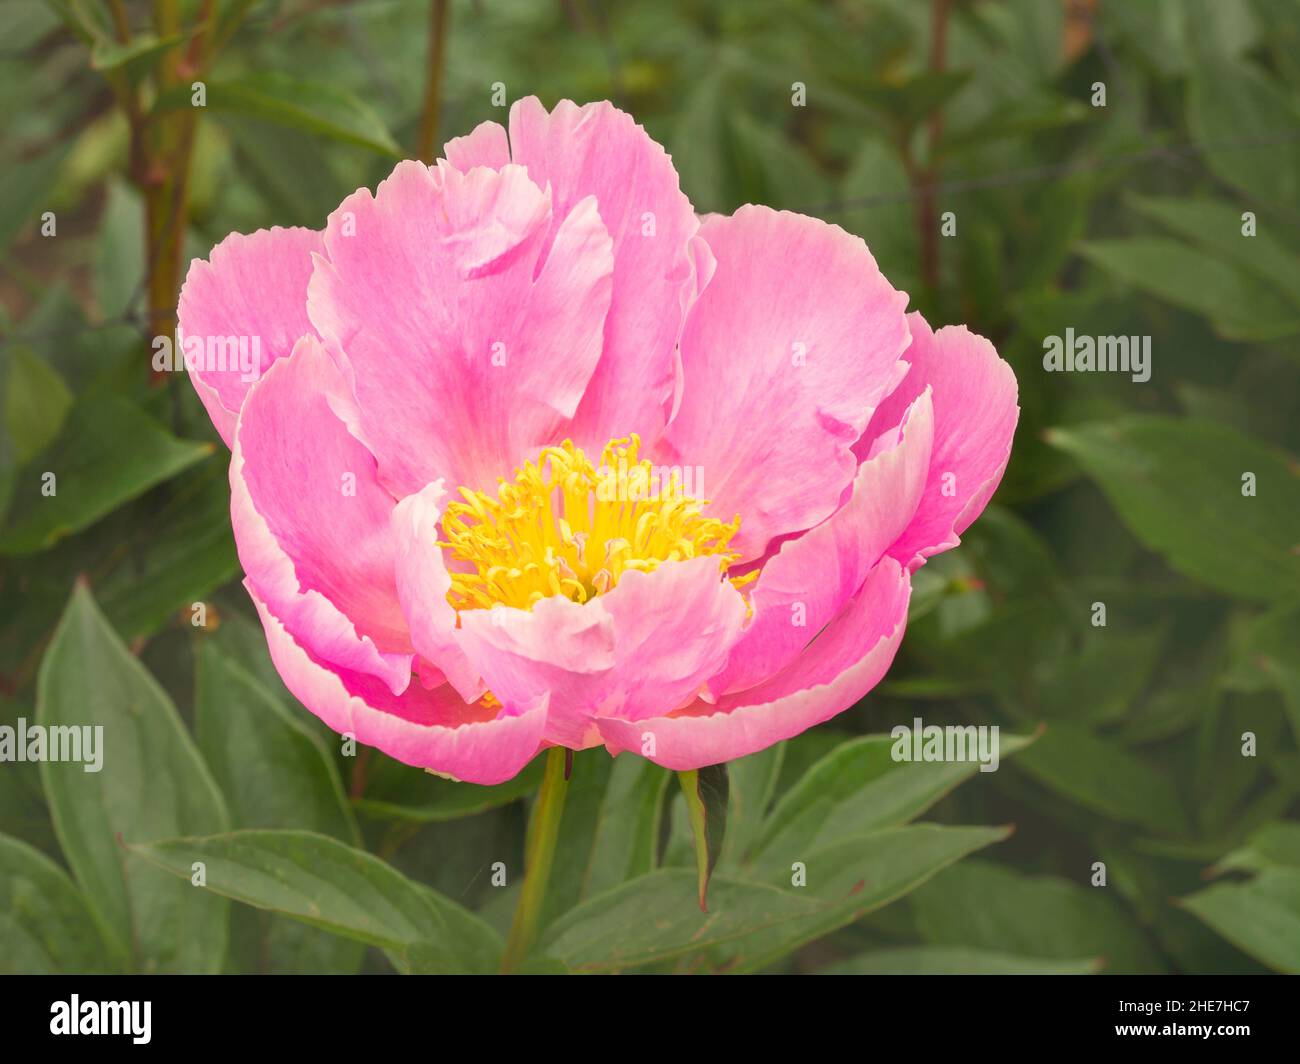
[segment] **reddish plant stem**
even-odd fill
[[[191,104],[157,111],[132,123],[132,174],[145,199],[147,263],[147,334],[174,331],[177,301],[184,267],[184,243],[188,225],[188,198],[196,133],[201,109]],[[170,92],[184,92],[205,77],[210,55],[209,40],[215,24],[216,0],[202,0],[188,45],[171,48],[159,61],[158,97]],[[180,9],[176,0],[155,0],[154,29],[160,38],[182,33]]]
[[[349,799],[358,800],[364,796],[367,780],[367,772],[372,751],[370,747],[362,747],[358,752],[351,774],[349,790]]]
[[[447,32],[448,0],[431,0],[429,24],[428,55],[428,69],[416,150],[417,157],[427,163],[433,163],[436,157],[439,120]]]
[[[923,281],[930,290],[937,290],[939,283],[939,243],[938,214],[935,190],[940,180],[939,145],[942,136],[944,115],[941,106],[935,108],[930,115],[927,132],[927,155],[925,168],[918,168],[910,157],[910,150],[905,153],[909,176],[917,193],[916,217],[921,250],[921,268]],[[930,71],[935,74],[942,73],[946,66],[946,47],[950,0],[932,0],[931,12]]]

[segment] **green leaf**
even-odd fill
[[[287,225],[317,226],[337,205],[344,191],[335,176],[330,144],[306,132],[227,113],[222,120],[222,127],[231,137],[236,153],[236,164],[249,184],[267,202],[267,208]]]
[[[84,899],[63,870],[47,857],[16,839],[0,834],[0,974],[83,974],[116,971],[125,958],[113,957]]]
[[[726,765],[717,765],[695,770],[679,772],[678,777],[685,799],[695,848],[698,889],[698,903],[702,911],[707,911],[707,898],[708,884],[721,852],[726,825],[729,786]]]
[[[6,762],[0,774],[0,834],[6,834],[33,847],[51,857],[59,857],[59,848],[41,785],[39,764],[28,761],[18,763]],[[25,705],[0,698],[0,726],[17,727],[19,718],[33,720],[34,714]]]
[[[152,32],[143,32],[133,36],[129,42],[123,43],[113,40],[97,40],[91,50],[91,68],[105,74],[123,68],[135,77],[147,69],[150,61],[182,41],[184,37],[179,33],[160,38]]]
[[[1300,330],[1300,309],[1274,287],[1224,258],[1181,242],[1163,237],[1135,237],[1083,242],[1077,247],[1084,257],[1126,283],[1196,313],[1208,316],[1224,338],[1239,340],[1268,340],[1292,335]],[[1160,372],[1159,352],[1153,372]]]
[[[822,969],[819,974],[876,975],[1084,975],[1096,973],[1103,964],[1100,958],[1054,961],[988,950],[937,946],[918,946],[882,950],[861,954]]]
[[[58,12],[70,30],[87,43],[106,42],[112,39],[110,29],[106,21],[108,14],[105,5],[94,4],[89,0],[46,0]]]
[[[912,219],[906,207],[911,194],[908,176],[896,150],[880,139],[866,138],[861,141],[839,188],[839,198],[847,207],[839,223],[865,240],[885,273],[900,290],[914,291],[919,285],[919,255]]]
[[[366,104],[346,90],[328,82],[307,81],[276,72],[263,72],[225,81],[214,81],[207,85],[207,106],[209,110],[243,115],[361,147],[394,158],[402,158],[402,151],[378,115]],[[189,85],[159,98],[157,107],[164,110],[191,106]]]
[[[215,24],[212,31],[213,37],[218,44],[224,44],[238,29],[247,17],[250,10],[258,4],[261,0],[230,0],[230,2],[218,5],[215,14]]]
[[[577,971],[608,971],[640,966],[699,950],[797,917],[810,915],[822,908],[815,899],[764,885],[716,876],[710,885],[712,908],[706,913],[698,907],[698,880],[692,870],[678,868],[655,871],[584,902],[553,923],[544,935],[538,951]]]
[[[1208,54],[1194,67],[1188,88],[1186,103],[1188,128],[1208,167],[1220,178],[1274,207],[1290,211],[1300,199],[1300,145],[1293,136],[1300,116],[1293,94],[1246,62],[1236,62]]]
[[[1296,742],[1300,745],[1300,656],[1295,651],[1300,645],[1300,606],[1293,605],[1272,610],[1255,620],[1244,636],[1249,656],[1248,666],[1262,673],[1281,695]]]
[[[1053,285],[1062,268],[1071,257],[1076,243],[1086,232],[1091,199],[1095,190],[1095,179],[1087,173],[1053,181],[1034,192],[1025,212],[1020,217],[1016,256],[1008,265],[1015,273],[1014,287],[1024,293],[1037,287]],[[1080,104],[1082,112],[1092,110]]]
[[[1094,811],[1118,821],[1176,834],[1186,832],[1188,827],[1186,812],[1173,785],[1144,760],[1108,740],[1097,737],[1089,729],[1071,722],[1060,721],[1051,723],[1036,744],[1019,758],[1019,765],[1045,786]]]
[[[1263,757],[1243,756],[1243,743],[1247,731],[1254,737],[1254,743],[1264,753],[1280,752],[1285,744],[1285,722],[1270,691],[1255,695],[1237,695],[1217,698],[1198,723],[1195,763],[1190,767],[1197,809],[1197,822],[1204,835],[1222,840],[1208,849],[1216,858],[1228,846],[1237,846],[1252,830],[1281,815],[1295,798],[1300,776],[1279,772],[1279,788],[1272,797],[1260,791],[1261,778],[1267,771]]]
[[[189,879],[194,861],[205,864],[207,891],[301,921],[307,924],[384,949],[403,967],[422,971],[449,970],[486,973],[494,970],[503,947],[497,934],[477,916],[452,901],[412,881],[375,856],[318,833],[283,830],[249,830],[200,838],[178,838],[134,847],[135,853],[175,876]]]
[[[1046,679],[1040,689],[1036,710],[1049,720],[1068,718],[1076,723],[1095,723],[1108,722],[1127,717],[1145,688],[1160,660],[1160,652],[1168,635],[1168,625],[1162,624],[1130,632],[1108,627],[1091,629],[1085,634],[1080,652],[1063,661]]]
[[[292,919],[237,903],[231,910],[230,945],[224,974],[261,974],[350,975],[358,973],[365,958],[366,946],[361,942],[335,935]]]
[[[1212,0],[1190,0],[1172,6],[1178,10],[1165,15],[1175,15],[1175,22],[1181,22],[1184,40],[1179,49],[1188,52],[1193,64],[1204,64],[1215,59],[1240,57],[1257,46],[1263,27],[1260,22],[1267,16],[1252,4],[1225,4]],[[1219,72],[1232,77],[1231,69],[1219,67]],[[1273,37],[1273,27],[1268,27],[1268,36]]]
[[[4,394],[4,421],[13,444],[14,465],[21,466],[49,445],[59,434],[73,401],[71,393],[56,370],[25,346],[18,345],[10,349],[7,379]]]
[[[703,210],[728,211],[746,202],[765,203],[775,208],[798,209],[825,201],[828,185],[823,173],[801,146],[776,126],[758,121],[728,103],[735,97],[727,62],[701,75],[679,117],[669,145],[682,178],[682,187],[692,189],[692,198]]]
[[[96,243],[95,262],[95,284],[96,300],[101,318],[107,320],[122,317],[134,309],[132,304],[143,292],[142,280],[146,273],[145,212],[143,198],[122,181],[109,181],[104,210]]]
[[[1265,825],[1252,834],[1246,845],[1223,858],[1215,866],[1215,873],[1240,870],[1253,871],[1263,871],[1270,868],[1280,868],[1300,871],[1300,823],[1292,821],[1279,821]]]
[[[821,172],[799,145],[777,129],[758,122],[737,109],[727,109],[725,116],[727,142],[725,147],[726,157],[734,170],[736,183],[745,201],[764,203],[776,209],[798,209],[824,202],[827,196],[826,182]]]
[[[924,70],[906,81],[878,80],[862,83],[859,87],[859,99],[894,135],[893,139],[900,140],[918,124],[947,103],[967,84],[971,76],[969,71]]]
[[[706,72],[694,85],[676,120],[676,127],[667,143],[683,187],[691,190],[692,201],[705,210],[730,210],[740,203],[734,164],[725,148],[729,141],[723,102],[727,95],[724,72],[719,66]]]
[[[916,817],[965,780],[976,774],[980,765],[975,759],[962,762],[916,762],[895,760],[891,753],[900,740],[884,735],[872,735],[846,741],[813,765],[776,805],[755,847],[755,862],[765,867],[772,862],[787,870],[794,854],[873,830],[900,825]],[[1034,740],[1030,737],[999,735],[999,757],[1014,755]],[[905,742],[911,743],[910,729]]]
[[[1030,958],[1072,962],[1082,957],[1103,957],[1109,973],[1161,972],[1165,966],[1127,910],[1106,890],[1051,876],[1026,876],[986,860],[974,859],[947,870],[911,895],[907,903],[922,939],[934,945],[1006,952]],[[1086,866],[1080,870],[1079,880],[1089,872]]]
[[[255,614],[251,616],[234,608],[220,609],[219,622],[211,636],[226,656],[234,659],[283,705],[292,711],[298,708],[296,700],[286,687],[270,656],[264,629]],[[309,726],[319,725],[320,732],[334,736],[318,718],[303,709],[298,719]],[[376,757],[384,757],[376,752]]]
[[[806,876],[806,886],[785,888],[791,894],[808,894],[820,903],[817,910],[755,933],[728,948],[733,957],[728,970],[752,972],[767,967],[807,943],[824,936],[909,893],[944,868],[971,853],[1008,837],[1012,829],[1000,827],[952,827],[923,824],[898,827],[837,841],[792,857],[783,869],[771,869],[771,883],[789,884],[800,875]]]
[[[1099,903],[1083,898],[1088,893],[1119,897],[1125,911],[1125,925],[1114,930],[1121,940],[1133,944],[1144,938],[1154,939],[1171,966],[1183,971],[1227,974],[1262,973],[1263,967],[1236,949],[1171,899],[1203,888],[1205,870],[1199,861],[1162,857],[1116,848],[1125,841],[1122,836],[1114,836],[1115,846],[1108,842],[1098,847],[1095,859],[1105,862],[1108,888],[1095,888],[1082,882],[1063,889],[1077,893],[1080,906],[1102,908]],[[1090,937],[1094,953],[1113,949],[1096,931]],[[1120,955],[1115,955],[1106,966],[1110,969],[1126,970]],[[1082,912],[1070,918],[1079,926],[1088,916]],[[1053,904],[1068,911],[1071,903],[1065,898]],[[1050,919],[1051,913],[1045,906],[1041,917]],[[1105,935],[1105,921],[1098,926]],[[1136,970],[1131,962],[1127,970]]]
[[[1187,239],[1200,243],[1276,288],[1294,304],[1300,305],[1300,259],[1267,231],[1268,220],[1257,219],[1257,233],[1252,237],[1243,236],[1242,206],[1217,200],[1131,195],[1127,202],[1140,213],[1162,224]]]
[[[356,846],[361,841],[335,765],[320,738],[300,723],[276,697],[210,640],[205,640],[197,653],[195,725],[199,746],[231,803],[233,823],[238,828],[298,828],[329,835]],[[251,972],[355,973],[362,958],[361,945],[282,918],[241,907],[232,914],[232,955],[240,970]]]
[[[1282,76],[1292,85],[1300,83],[1300,26],[1287,17],[1292,13],[1292,0],[1253,0],[1252,7],[1254,13],[1262,25],[1268,27],[1263,42],[1269,50],[1273,60]]]
[[[361,841],[334,762],[319,738],[301,724],[275,696],[211,641],[203,641],[197,653],[195,728],[199,747],[229,800],[233,824],[241,828],[297,827],[329,835],[355,846]]]
[[[1264,871],[1248,882],[1217,884],[1181,900],[1180,904],[1233,944],[1273,969],[1288,974],[1300,974],[1300,870],[1276,868]]]
[[[192,606],[241,573],[229,517],[228,455],[215,455],[177,483],[168,501],[133,523],[135,549],[97,583],[98,601],[116,628],[128,639],[153,633],[182,610],[189,624]]]
[[[32,553],[49,547],[68,534],[83,530],[122,504],[212,454],[214,445],[177,439],[127,401],[115,396],[101,394],[79,400],[68,414],[65,430],[53,445],[24,468],[14,489],[14,516],[0,534],[0,555]],[[42,494],[46,484],[52,484],[55,495]],[[42,480],[45,473],[54,473],[55,481]]]
[[[84,584],[78,584],[44,657],[39,674],[37,720],[42,727],[100,728],[98,771],[86,771],[90,763],[42,761],[42,780],[64,854],[93,909],[123,943],[129,943],[138,971],[207,972],[219,970],[226,942],[227,908],[225,903],[148,868],[122,850],[122,844],[168,837],[181,833],[223,831],[227,823],[221,795],[166,694],[129,652],[101,614]]]
[[[380,786],[368,786],[367,794],[379,791],[378,796],[354,800],[356,811],[370,817],[418,823],[437,823],[472,816],[519,800],[536,792],[541,781],[544,759],[535,759],[510,781],[494,786],[484,786],[442,779],[428,774],[411,773],[409,766],[401,766],[403,775],[415,780],[414,785],[408,784],[407,791],[418,791],[419,803],[387,799],[380,778],[375,780]]]
[[[601,814],[597,822],[582,892],[584,898],[599,894],[623,882],[649,873],[654,867],[664,807],[664,797],[670,777],[668,771],[646,760],[629,756],[616,758],[602,804]]]
[[[1048,442],[1070,454],[1100,486],[1126,525],[1149,548],[1163,554],[1174,568],[1226,594],[1267,603],[1300,594],[1300,561],[1294,515],[1300,511],[1300,474],[1287,457],[1251,437],[1216,423],[1151,415],[1124,417],[1111,422],[1076,425],[1048,430]],[[1255,474],[1257,495],[1242,495],[1244,473]]]
[[[52,209],[48,197],[67,152],[65,148],[58,148],[32,159],[19,162],[6,161],[0,181],[0,255],[4,254],[13,240],[27,225],[36,221],[44,210]]]
[[[968,150],[986,148],[990,142],[1010,138],[1022,138],[1086,121],[1091,109],[1081,101],[1046,91],[1040,91],[1027,98],[1010,100],[965,128],[945,130],[939,146],[942,154],[946,156]]]
[[[6,30],[7,46],[13,52],[24,50],[38,43],[59,26],[60,17],[56,5],[45,0],[28,0],[24,3],[8,5]]]
[[[725,830],[722,841],[722,853],[719,859],[720,865],[734,867],[741,863],[763,830],[786,759],[788,742],[781,742],[756,753],[727,763],[728,795]]]

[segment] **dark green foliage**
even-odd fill
[[[702,912],[688,805],[668,772],[629,756],[578,753],[533,967],[537,971],[1300,972],[1300,5],[1294,0],[1150,0],[1092,5],[1042,0],[954,0],[943,71],[929,68],[930,5],[912,0],[710,0],[672,4],[453,0],[438,122],[442,140],[506,116],[491,96],[616,100],[665,145],[700,213],[759,202],[816,215],[864,238],[886,274],[935,325],[963,322],[992,340],[1018,376],[1022,414],[1011,463],[993,504],[955,549],[917,573],[904,647],[883,685],[831,724],[730,766],[727,818],[710,817],[708,912]],[[521,873],[526,808],[541,766],[496,789],[447,782],[374,753],[354,758],[280,686],[242,589],[228,521],[227,455],[183,375],[150,381],[142,199],[130,181],[126,125],[108,89],[147,80],[182,37],[152,34],[116,45],[101,4],[8,0],[0,81],[0,723],[105,723],[118,746],[98,776],[67,764],[0,764],[0,969],[22,971],[491,971],[497,968]],[[185,261],[236,229],[322,224],[329,209],[414,149],[427,73],[424,4],[222,3],[230,29],[194,139]],[[889,731],[913,721],[1002,727],[1001,768],[894,761]],[[1045,338],[1075,335],[1151,337],[1151,375],[1045,371]],[[189,107],[184,85],[157,98],[159,112]],[[59,471],[57,501],[40,494],[48,470]],[[56,212],[58,238],[42,236],[42,212]],[[143,27],[151,5],[125,4]]]

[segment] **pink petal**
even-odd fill
[[[664,564],[651,573],[626,572],[613,592],[603,598],[613,620],[616,639],[617,668],[622,689],[620,700],[604,707],[623,718],[635,720],[663,713],[667,707],[676,707],[695,695],[705,681],[722,667],[743,626],[748,611],[741,595],[720,573],[716,558],[706,556]]]
[[[193,383],[221,437],[230,446],[239,411],[250,386],[273,361],[287,356],[300,336],[316,334],[306,314],[306,292],[312,269],[312,254],[323,249],[321,233],[306,229],[277,227],[247,235],[232,233],[212,249],[209,261],[193,259],[179,297],[178,326],[184,347],[201,345],[203,356],[196,364],[186,363]],[[230,342],[243,340],[254,368],[247,374],[229,354]]]
[[[725,670],[709,682],[714,693],[734,692],[750,687],[788,666],[862,585],[867,574],[908,525],[916,511],[930,464],[933,418],[929,392],[923,392],[909,408],[900,436],[859,467],[848,502],[826,521],[798,537],[785,541],[775,555],[765,562],[751,596],[754,618],[732,651]]]
[[[560,745],[585,746],[596,740],[593,717],[607,712],[633,719],[666,712],[693,698],[706,680],[722,666],[745,618],[745,605],[739,593],[721,577],[716,557],[702,557],[664,564],[651,573],[625,572],[614,590],[581,605],[564,598],[543,599],[530,611],[503,608],[462,612],[462,637],[468,653],[490,689],[500,697],[524,701],[543,691],[551,692],[547,739]]]
[[[547,711],[545,694],[526,704],[507,704],[493,714],[477,704],[466,704],[448,685],[429,690],[416,683],[397,696],[371,676],[334,667],[319,659],[291,636],[285,626],[249,587],[267,636],[271,657],[287,687],[301,703],[339,734],[352,734],[360,744],[370,745],[406,764],[429,769],[472,783],[491,785],[513,778],[539,750]]]
[[[886,673],[903,635],[910,587],[908,574],[892,558],[886,558],[871,572],[862,588],[800,658],[776,677],[750,690],[723,698],[714,706],[702,701],[671,715],[637,721],[599,719],[599,731],[612,755],[630,750],[670,769],[684,771],[732,760],[766,748],[833,717],[863,697]],[[652,735],[653,754],[646,749]]]
[[[566,99],[548,114],[536,96],[516,101],[510,112],[510,134],[513,162],[526,166],[533,181],[552,190],[557,220],[586,195],[595,195],[600,216],[613,239],[614,261],[613,297],[606,323],[604,351],[579,409],[572,435],[580,445],[598,448],[613,437],[636,432],[649,442],[661,434],[679,375],[675,352],[685,309],[707,278],[698,276],[697,257],[689,248],[699,224],[669,156],[630,116],[604,101],[579,107]]]
[[[581,200],[556,221],[553,243],[545,250],[552,227],[551,199],[531,181],[523,167],[479,168],[464,174],[443,162],[435,170],[411,161],[400,163],[372,196],[365,188],[350,196],[330,217],[325,236],[328,259],[318,258],[309,288],[308,311],[319,331],[346,355],[360,412],[358,434],[376,456],[381,481],[399,499],[444,476],[449,484],[489,488],[534,450],[563,436],[599,357],[613,269],[611,242],[591,199]]]
[[[1016,379],[1009,365],[1000,358],[991,343],[962,326],[949,326],[933,332],[919,313],[908,315],[913,341],[905,356],[912,366],[900,387],[877,409],[863,438],[870,439],[897,424],[909,404],[928,386],[934,394],[934,443],[929,474],[916,516],[889,552],[914,571],[927,558],[959,544],[959,536],[978,516],[993,494],[1006,468],[1019,412]]]
[[[500,169],[510,162],[509,144],[505,128],[497,123],[486,121],[477,126],[470,134],[447,141],[443,155],[451,165],[463,173],[480,166]]]
[[[851,449],[894,379],[894,367],[908,341],[904,296],[887,284],[863,242],[834,226],[793,214],[748,205],[729,218],[710,218],[700,232],[717,259],[716,273],[690,312],[681,341],[684,383],[680,407],[668,428],[663,449],[669,463],[701,468],[713,513],[726,519],[740,513],[743,522],[734,543],[748,559],[760,557],[771,538],[812,527],[835,511],[859,464]]]
[[[612,689],[615,658],[614,622],[598,601],[581,605],[561,596],[540,600],[530,611],[501,607],[490,610],[471,610],[460,613],[462,647],[486,685],[498,698],[525,701],[547,691],[556,713],[549,713],[545,737],[550,742],[578,749],[591,745],[590,704]]]
[[[437,544],[441,534],[438,527],[446,494],[442,481],[438,480],[398,503],[392,515],[393,532],[396,543],[396,570],[397,590],[411,635],[412,644],[423,659],[435,666],[466,700],[475,700],[484,694],[484,684],[462,649],[457,629],[457,614],[446,599],[452,581],[444,563],[443,550]]]
[[[410,681],[411,646],[397,594],[390,517],[395,502],[377,482],[373,457],[348,431],[336,411],[351,403],[341,374],[314,337],[303,337],[289,358],[276,361],[248,395],[236,430],[230,468],[232,523],[240,559],[251,588],[306,648],[336,665],[379,676],[397,693]]]

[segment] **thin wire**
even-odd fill
[[[1300,131],[1205,145],[1188,142],[1170,145],[1151,145],[1143,149],[1104,158],[1028,167],[996,174],[949,179],[926,185],[919,185],[898,193],[884,193],[799,207],[800,212],[813,215],[843,213],[909,202],[928,191],[949,195],[1062,178],[1154,160],[1182,167],[1188,166],[1187,152],[1195,156],[1221,152],[1259,149],[1300,141]],[[148,326],[152,317],[146,313],[132,312],[121,316],[75,329],[57,330],[0,337],[0,350],[11,345],[80,335],[125,325]],[[143,279],[129,302],[134,302],[143,291]],[[1284,208],[1267,205],[1268,209],[1292,214]],[[171,221],[169,216],[160,236],[164,236]],[[156,316],[170,318],[171,311]],[[1254,197],[1244,197],[1255,203]]]
[[[1169,162],[1170,156],[1189,149],[1204,154],[1267,147],[1300,140],[1300,130],[1294,133],[1245,141],[1198,146],[1191,142],[1175,145],[1152,145],[1140,150],[1103,158],[1029,167],[990,175],[949,179],[928,185],[918,185],[903,192],[877,194],[802,207],[798,209],[811,214],[861,209],[906,202],[916,198],[924,191],[955,193],[1002,187],[1047,179],[1067,177],[1154,159]]]

